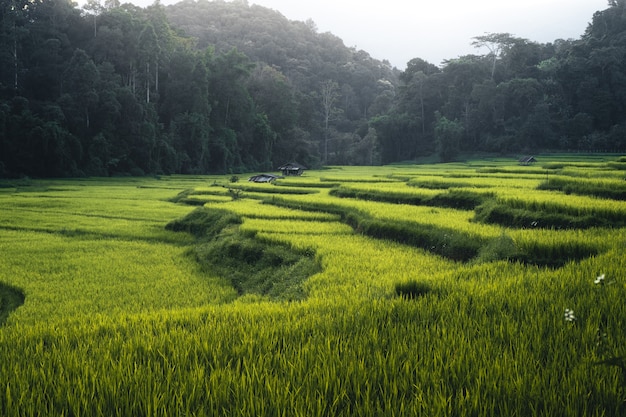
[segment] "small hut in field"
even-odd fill
[[[525,166],[531,165],[537,162],[537,160],[532,156],[526,156],[519,159],[519,164]]]
[[[259,174],[248,178],[248,181],[259,183],[270,183],[277,179],[281,178],[281,177],[271,174]]]
[[[278,170],[281,171],[283,176],[301,176],[304,171],[307,168],[295,162],[290,162],[278,167]]]

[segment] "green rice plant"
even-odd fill
[[[430,179],[416,178],[409,181],[408,185],[418,188],[433,189],[444,189],[457,188],[472,187],[476,187],[477,185],[471,183],[471,181],[462,182],[458,181],[451,181],[445,177],[434,179]]]
[[[287,186],[277,187],[271,184],[263,183],[251,183],[248,185],[241,185],[233,186],[230,188],[241,190],[241,191],[268,194],[313,194],[318,192],[315,188],[311,187],[305,187]]]
[[[185,198],[178,201],[178,202],[189,205],[194,206],[202,206],[208,203],[217,202],[227,202],[233,200],[232,196],[221,195],[201,194],[193,194]]]
[[[341,186],[330,190],[330,195],[342,198],[353,198],[365,200],[389,202],[400,204],[423,205],[428,201],[429,196],[424,193],[412,192],[394,191],[385,191],[377,189],[372,189],[366,190],[355,188],[348,186]]]
[[[545,174],[544,168],[540,167],[512,167],[508,167],[488,168],[479,168],[476,170],[478,173],[499,174]]]
[[[510,207],[512,206],[495,201],[489,201],[477,207],[475,211],[474,221],[491,224],[496,224],[507,227],[528,228],[535,228],[539,227],[544,228],[573,229],[586,228],[602,226],[610,226],[612,223],[600,217],[595,217],[591,215],[577,216],[569,215],[565,213],[554,213],[537,210],[530,210]]]
[[[308,188],[284,187],[279,189],[267,184],[234,185],[230,184],[227,186],[216,186],[207,188],[203,187],[181,191],[174,197],[169,200],[173,202],[186,204],[194,206],[202,205],[206,203],[216,201],[218,202],[228,200],[241,200],[244,196],[245,191],[245,198],[252,198],[263,199],[268,194],[309,194],[319,192],[312,188]]]
[[[339,220],[338,214],[328,213],[322,211],[307,211],[296,208],[285,207],[281,207],[271,204],[265,204],[266,200],[262,201],[254,199],[244,199],[234,202],[234,201],[215,204],[207,203],[207,207],[227,210],[246,218],[263,219],[300,220],[304,220],[324,222],[325,221],[331,222]]]
[[[202,267],[190,256],[198,243],[190,234],[163,230],[166,223],[189,214],[193,208],[166,201],[180,191],[228,182],[228,177],[163,177],[159,179],[66,180],[39,183],[37,192],[0,191],[0,281],[24,292],[24,304],[12,312],[0,330],[0,415],[145,415],[273,416],[277,415],[460,416],[624,416],[626,393],[622,369],[626,286],[623,281],[625,228],[607,227],[580,229],[511,228],[473,223],[471,211],[339,198],[320,187],[317,194],[264,196],[269,204],[253,199],[206,202],[206,210],[229,212],[243,222],[223,228],[221,253],[245,255],[226,260],[235,264],[282,264],[283,249],[303,254],[322,268],[302,282],[284,281],[284,289],[299,288],[306,297],[273,301],[257,293],[239,296],[228,277]],[[514,207],[533,207],[549,213],[620,213],[624,202],[595,199],[533,189],[541,179],[513,181],[510,173],[492,173],[482,178],[491,185],[470,191],[491,194]],[[469,240],[480,241],[481,262],[459,263],[420,248],[355,233],[344,223],[359,220],[412,228],[450,229]],[[440,166],[352,167],[307,173],[307,182],[324,175],[357,180],[398,173],[406,177],[461,175],[470,178],[478,166],[518,169],[509,160]],[[551,268],[517,261],[515,251],[562,258],[586,248],[594,254]],[[393,184],[349,182],[345,187],[393,192]],[[396,287],[403,284],[429,289],[423,296],[397,296]],[[591,179],[615,178],[605,167],[585,167]],[[601,274],[607,278],[605,287],[593,283]],[[257,244],[272,248],[265,259]],[[573,161],[573,156],[561,156],[554,161]]]
[[[593,168],[570,167],[566,167],[562,169],[558,172],[558,175],[566,177],[579,178],[593,178],[616,179],[624,179],[624,172],[616,170],[607,169],[606,164],[602,164],[601,166]]]
[[[312,256],[307,256],[307,251],[299,252],[294,250],[287,246],[239,234],[233,234],[216,241],[200,245],[194,249],[196,259],[209,270],[221,276],[227,276],[239,295],[258,294],[269,297],[275,300],[287,300],[291,301],[303,299],[306,295],[302,282],[310,276],[319,272],[319,266]]]
[[[452,208],[462,210],[472,210],[481,204],[487,199],[492,198],[494,194],[484,193],[478,193],[462,189],[458,190],[456,189],[452,189],[445,193],[441,193],[431,198],[428,205]]]
[[[275,186],[297,187],[304,188],[331,188],[336,186],[340,184],[339,182],[325,181],[320,180],[322,179],[304,179],[301,177],[296,178],[282,178],[273,182]]]
[[[448,229],[427,225],[408,222],[376,219],[357,215],[351,220],[355,225],[356,230],[368,236],[377,238],[390,240],[422,248],[452,260],[463,261],[468,261],[477,255],[482,243],[480,236],[471,236],[453,229]]]
[[[619,227],[626,221],[626,205],[610,200],[606,200],[583,196],[563,195],[556,199],[552,192],[532,190],[522,191],[510,191],[494,191],[499,194],[495,200],[487,201],[480,207],[476,209],[477,215],[475,220],[515,227],[531,227],[584,228],[600,226]]]
[[[626,162],[622,161],[623,160],[619,160],[616,162],[608,162],[607,165],[610,168],[616,170],[625,171],[626,169]]]
[[[622,229],[609,230],[601,228],[585,229],[554,230],[540,229],[528,229],[510,230],[509,234],[514,241],[516,246],[521,253],[519,260],[530,263],[555,267],[560,267],[568,263],[582,260],[605,253],[611,249],[611,245],[623,241]]]
[[[470,222],[473,214],[469,211],[444,208],[385,203],[333,197],[326,193],[321,193],[317,196],[291,196],[287,198],[274,197],[264,202],[283,207],[291,207],[306,210],[325,212],[339,215],[343,220],[347,220],[347,215],[351,213],[360,213],[375,218],[396,221],[394,220],[412,222],[446,228],[454,227],[466,232],[483,236],[496,236],[499,232],[499,228]]]
[[[26,231],[4,231],[0,235],[0,281],[20,290],[24,295],[24,304],[9,314],[7,325],[57,322],[65,318],[77,318],[101,314],[130,314],[165,309],[193,307],[230,301],[235,298],[236,293],[226,280],[201,269],[193,260],[186,257],[187,247],[178,244],[86,236],[81,237]]]
[[[339,234],[352,234],[353,230],[350,226],[341,223],[328,221],[318,221],[306,219],[270,218],[245,218],[243,223],[239,228],[243,231],[265,232],[276,234],[291,234],[300,235],[304,234],[317,235],[321,235],[328,234],[332,235]]]
[[[503,231],[499,237],[492,239],[481,247],[475,261],[480,263],[485,262],[492,262],[502,260],[512,261],[523,260],[524,258],[529,259],[516,244],[514,240],[507,234]]]
[[[124,320],[108,319],[97,323],[66,325],[62,335],[40,328],[16,340],[16,350],[2,350],[3,358],[18,358],[9,354],[21,349],[44,370],[18,374],[7,372],[20,362],[5,361],[0,371],[9,377],[11,409],[59,411],[71,407],[77,412],[117,409],[125,413],[159,415],[158,410],[204,414],[270,415],[280,409],[295,413],[349,415],[360,412],[372,415],[401,415],[409,413],[500,415],[507,412],[527,415],[556,414],[565,410],[599,416],[619,407],[622,392],[602,368],[591,369],[580,362],[590,357],[577,340],[582,329],[568,327],[559,322],[562,312],[558,305],[567,300],[550,298],[560,291],[548,284],[550,280],[527,276],[498,288],[463,287],[452,291],[443,299],[421,297],[410,304],[398,299],[361,302],[322,302],[274,307],[267,304],[242,304],[184,312],[164,313]],[[62,387],[68,381],[75,381],[72,399],[63,400]],[[594,391],[580,402],[577,395],[589,388],[583,381],[593,381]],[[51,367],[64,363],[63,384]],[[3,341],[14,333],[0,333],[0,347],[6,347]],[[41,350],[31,348],[36,340],[45,340]],[[24,383],[32,379],[32,390],[20,391]],[[559,376],[560,385],[542,393]],[[92,346],[80,342],[89,339],[100,341]],[[38,399],[37,392],[46,392],[48,400]],[[56,375],[57,384],[50,384],[51,375]],[[108,363],[100,362],[99,357],[110,358]]]
[[[596,347],[599,360],[594,364],[599,366],[614,367],[621,371],[621,376],[622,384],[626,386],[626,353],[623,347],[614,345],[615,333],[623,333],[623,329],[619,325],[609,318],[615,313],[616,308],[613,304],[616,300],[611,298],[619,291],[614,291],[613,286],[618,283],[614,276],[607,276],[605,272],[596,277],[594,284],[599,300],[597,313],[598,317],[597,340]]]
[[[340,176],[331,177],[327,176],[323,176],[325,177],[320,177],[320,181],[328,183],[340,184],[356,182],[357,183],[391,183],[396,182],[399,180],[392,177],[377,177],[351,176],[342,177]]]
[[[466,261],[476,256],[482,240],[480,236],[473,236],[461,231],[432,224],[418,223],[400,220],[396,218],[379,218],[363,210],[343,210],[337,206],[330,206],[323,204],[309,204],[305,205],[300,202],[296,207],[317,210],[339,212],[343,221],[350,225],[358,232],[374,238],[390,240],[413,246],[420,247],[450,259]],[[285,205],[289,208],[291,203],[284,200],[273,199],[270,204]]]
[[[604,179],[600,181],[594,181],[587,179],[583,180],[579,179],[558,177],[554,177],[539,185],[539,190],[555,190],[563,192],[567,194],[588,195],[603,198],[618,200],[626,200],[626,182],[622,180],[608,180]]]
[[[199,208],[183,218],[169,223],[166,227],[172,230],[190,232],[194,234],[199,240],[192,250],[196,261],[207,271],[227,278],[239,295],[258,294],[281,300],[294,300],[304,298],[306,294],[302,286],[302,281],[320,270],[309,250],[299,251],[290,246],[270,240],[255,238],[257,230],[249,228],[245,229],[239,227],[243,220],[237,215],[229,211],[213,208]]]
[[[137,201],[110,200],[107,204],[111,211],[107,212],[102,203],[91,205],[79,200],[81,204],[67,205],[68,199],[58,200],[46,199],[39,205],[35,204],[36,199],[30,198],[26,201],[19,198],[11,198],[12,204],[4,208],[0,214],[0,229],[30,231],[97,238],[155,241],[164,241],[183,244],[190,240],[183,235],[177,235],[163,229],[168,220],[167,216],[182,216],[190,210],[186,207],[167,207],[165,203],[155,202],[147,208],[145,206],[135,211],[132,207]]]
[[[479,193],[490,192],[497,190],[514,189],[512,190],[533,188],[537,187],[545,177],[540,175],[527,176],[521,177],[517,175],[491,174],[482,174],[465,171],[450,173],[425,180],[419,177],[408,182],[407,184],[414,187],[422,181],[429,181],[438,184],[450,185],[450,187],[441,187],[452,189],[458,188],[463,189],[469,189],[473,192]],[[463,181],[456,180],[451,183],[451,178],[463,178]],[[459,185],[457,187],[453,186],[455,184]]]
[[[222,230],[231,225],[240,224],[242,221],[240,217],[228,211],[215,209],[210,209],[202,207],[196,209],[180,220],[173,220],[164,227],[168,230],[179,232],[187,232],[199,238],[211,239],[218,235]]]
[[[396,186],[389,189],[372,188],[366,189],[360,187],[346,186],[342,186],[330,190],[330,195],[345,198],[354,198],[373,201],[378,201],[399,204],[422,205],[445,207],[461,209],[472,209],[488,197],[488,194],[479,194],[464,190],[447,190],[447,192],[442,192],[438,190],[429,192],[418,191],[405,187],[401,188]]]

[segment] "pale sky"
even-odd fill
[[[386,59],[402,71],[411,58],[420,58],[439,66],[443,60],[455,58],[463,55],[487,53],[471,46],[472,38],[487,33],[507,32],[515,36],[542,43],[552,42],[557,39],[578,39],[584,32],[596,11],[607,9],[608,0],[375,0],[314,0],[308,1],[286,0],[248,0],[250,4],[256,4],[279,11],[288,19],[305,21],[310,18],[315,22],[320,32],[331,32],[341,38],[346,46],[364,50],[377,59]],[[120,0],[123,2],[129,1],[141,7],[151,4],[154,0]],[[180,0],[160,0],[163,5],[175,4]],[[78,0],[81,5],[86,0]]]

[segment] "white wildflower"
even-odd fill
[[[602,274],[596,278],[593,284],[600,285],[604,284],[605,276],[605,274]]]
[[[569,309],[565,309],[564,317],[566,321],[570,322],[574,322],[576,320],[573,310]]]

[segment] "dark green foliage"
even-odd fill
[[[477,193],[465,190],[451,190],[451,191],[433,196],[429,201],[429,205],[459,209],[471,210],[485,201],[493,197],[491,194]]]
[[[516,258],[510,259],[529,264],[558,268],[563,266],[567,263],[573,261],[578,261],[599,254],[599,249],[595,246],[578,241],[555,245],[543,244],[536,244],[531,247],[525,248],[523,252],[520,252]]]
[[[562,212],[558,212],[539,210],[535,210],[531,208],[525,208],[511,207],[510,205],[491,200],[475,208],[475,215],[474,220],[480,222],[518,228],[543,228],[566,229],[581,229],[595,227],[617,227],[626,224],[626,219],[610,219],[604,218],[599,215],[575,215]]]
[[[397,283],[395,286],[395,291],[396,295],[408,299],[415,299],[426,295],[432,291],[431,286],[426,283],[412,280],[407,282]]]
[[[374,238],[388,240],[420,248],[452,260],[463,262],[487,262],[499,260],[517,261],[530,264],[555,267],[559,267],[572,260],[578,260],[597,254],[598,248],[579,243],[549,246],[536,245],[528,248],[518,248],[509,236],[504,234],[494,239],[486,239],[476,236],[471,236],[457,230],[410,222],[374,219],[368,215],[353,209],[342,208],[330,204],[310,203],[296,203],[278,198],[267,199],[265,203],[304,210],[327,212],[340,215],[341,221],[351,226],[357,232]],[[498,224],[508,227],[537,228],[588,228],[601,225],[611,226],[607,219],[597,218],[593,216],[578,216],[513,208],[497,202],[495,199],[489,199],[476,208],[475,221]]]
[[[272,299],[288,301],[302,299],[307,295],[302,285],[305,279],[321,270],[319,266],[312,255],[296,251],[284,245],[261,240],[253,236],[247,236],[232,229],[230,232],[211,241],[197,246],[194,251],[197,260],[210,272],[227,278],[240,295],[251,294],[257,294],[268,296]]]
[[[359,211],[335,206],[329,204],[311,203],[303,204],[290,202],[282,199],[274,198],[265,202],[285,207],[296,208],[303,210],[320,211],[340,215],[341,220],[352,227],[358,232],[374,238],[383,239],[421,248],[447,258],[459,261],[468,261],[477,255],[483,242],[481,238],[473,236],[451,229],[446,229],[428,225],[410,222],[375,219]]]
[[[561,191],[567,194],[588,195],[603,198],[618,200],[626,200],[626,182],[620,185],[617,185],[613,183],[609,184],[595,183],[592,181],[578,181],[561,178],[553,178],[541,183],[538,187],[538,189],[549,190],[554,190]]]
[[[344,221],[352,214],[356,212],[355,210],[351,210],[332,204],[320,202],[308,202],[304,203],[300,202],[296,202],[279,197],[273,196],[270,198],[264,199],[263,202],[267,204],[277,205],[276,206],[316,212],[324,212],[339,215],[342,220]]]
[[[303,299],[306,295],[303,285],[304,280],[319,271],[320,267],[314,257],[313,253],[297,251],[285,245],[259,239],[252,234],[240,232],[238,226],[241,222],[240,217],[226,210],[198,208],[183,218],[166,224],[168,230],[188,232],[194,234],[198,239],[192,251],[197,261],[209,272],[228,279],[240,295],[251,294],[259,294],[278,300],[294,300]]]
[[[191,195],[196,195],[200,194],[192,189],[188,189],[179,193],[174,197],[168,200],[175,203],[181,203],[189,205],[195,205],[202,206],[205,202],[199,199],[188,198]]]
[[[626,3],[610,2],[609,7],[588,17],[591,21],[585,33],[580,39],[541,44],[505,33],[494,33],[476,37],[475,45],[490,44],[489,52],[482,55],[469,55],[447,60],[441,68],[430,68],[418,59],[411,61],[400,77],[403,86],[398,92],[393,110],[384,116],[372,120],[382,147],[383,162],[410,158],[423,148],[432,152],[432,144],[437,143],[439,154],[443,160],[452,160],[458,152],[536,153],[543,149],[626,152],[624,129],[626,125],[624,85],[615,83],[614,79],[622,79],[626,71],[624,66],[606,63],[620,62],[626,50],[621,40],[626,32]]]
[[[492,196],[486,194],[479,194],[464,190],[454,190],[431,196],[423,196],[400,193],[395,193],[390,191],[360,190],[356,190],[341,186],[331,190],[329,195],[346,198],[354,198],[372,201],[378,201],[398,204],[421,205],[453,208],[465,210],[471,210]]]
[[[452,260],[465,262],[475,257],[478,253],[483,242],[479,237],[473,236],[451,229],[446,229],[428,225],[399,221],[381,220],[361,217],[356,230],[368,236],[381,239],[385,239],[412,246],[419,247]]]
[[[344,198],[353,198],[365,200],[387,202],[399,204],[424,205],[428,198],[423,196],[398,193],[388,191],[358,190],[347,187],[340,186],[330,190],[329,194],[333,196]]]
[[[298,188],[332,188],[338,186],[339,182],[321,181],[319,182],[302,182],[298,184]],[[293,184],[285,183],[279,180],[273,182],[273,185],[281,187],[293,188]]]
[[[440,189],[459,188],[463,188],[471,186],[476,188],[476,186],[467,182],[442,181],[426,180],[421,179],[417,180],[413,179],[408,181],[407,185],[419,188],[432,189]]]
[[[11,312],[19,307],[24,303],[25,297],[24,293],[20,290],[11,286],[1,283],[0,284],[0,325],[4,324],[8,317]]]
[[[241,1],[185,1],[165,7],[158,2],[144,9],[112,2],[99,10],[99,15],[84,14],[68,1],[36,1],[24,7],[3,6],[0,12],[0,176],[17,178],[26,175],[33,177],[230,173],[268,171],[290,159],[318,168],[321,161],[335,165],[390,163],[437,155],[444,161],[454,160],[461,152],[536,153],[546,149],[626,152],[626,118],[625,67],[619,64],[626,52],[623,40],[626,29],[625,3],[617,2],[590,17],[591,22],[581,39],[539,44],[504,33],[478,36],[475,45],[491,42],[501,53],[455,57],[439,68],[419,58],[410,60],[404,73],[345,44],[331,33],[318,33],[313,23],[290,21],[276,11]],[[334,85],[332,108],[323,108],[321,85]],[[623,160],[607,163],[611,168],[626,169]]]
[[[290,195],[311,194],[319,192],[313,189],[290,187],[276,187],[269,185],[265,188],[241,185],[225,187],[229,196],[235,200],[242,198],[246,192],[245,196],[248,198],[262,198],[250,193],[265,194],[281,194]],[[223,196],[222,187],[215,191],[198,191],[190,189],[181,192],[169,201],[177,203],[181,203],[194,206],[200,206],[205,204],[204,200],[197,198],[192,198],[192,196],[215,195]]]
[[[366,114],[379,114],[390,107],[389,97],[397,82],[397,71],[362,52],[347,48],[340,39],[328,33],[318,34],[310,25],[290,21],[276,11],[243,2],[183,2],[166,8],[159,3],[143,8],[112,2],[97,7],[98,15],[81,12],[75,3],[64,1],[42,1],[24,7],[7,4],[0,7],[0,176],[103,176],[120,175],[233,173],[270,170],[286,161],[296,159],[310,167],[318,166],[319,150],[316,133],[320,132],[318,89],[321,80],[331,79],[341,85],[342,106],[332,124],[333,139],[351,138],[350,144],[329,148],[335,163],[347,163],[350,155],[359,155],[365,143],[369,163],[374,162],[375,132],[368,136]],[[385,80],[386,89],[379,88],[379,80]]]
[[[488,262],[500,260],[506,260],[513,261],[522,259],[524,256],[522,252],[515,244],[512,238],[503,232],[499,237],[491,240],[482,247],[475,261],[478,262]]]
[[[510,168],[492,168],[494,167],[486,168],[480,168],[476,170],[477,173],[496,174],[507,174],[518,175],[523,178],[523,174],[529,174],[533,175],[540,174],[549,174],[543,168],[539,167],[534,168],[526,166],[514,169]]]
[[[183,218],[178,220],[171,221],[165,226],[167,230],[185,232],[190,233],[199,238],[206,239],[211,239],[218,235],[222,230],[231,225],[241,224],[241,218],[235,214],[227,210],[209,209],[203,207],[196,209]]]
[[[619,170],[626,171],[626,161],[622,160],[624,158],[620,158],[620,160],[616,162],[610,162],[606,165],[613,169]]]
[[[240,189],[234,188],[230,188],[229,186],[228,191],[229,194],[233,200],[238,200],[242,198],[243,196],[243,191]]]
[[[549,163],[543,164],[542,167],[547,170],[553,170],[555,171],[560,170],[568,166],[571,166],[567,163],[561,162],[551,162]]]
[[[451,120],[437,113],[437,121],[434,128],[434,134],[437,145],[438,152],[440,157],[443,162],[453,161],[460,151],[460,145],[464,132],[462,124],[455,120]]]
[[[239,185],[232,187],[238,189],[242,191],[259,193],[278,194],[303,195],[304,194],[314,194],[319,192],[319,190],[296,187],[276,187],[270,184],[265,188],[251,186]]]

